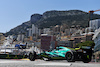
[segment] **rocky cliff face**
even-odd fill
[[[31,15],[30,23],[31,22],[33,24],[40,20],[42,17],[42,15],[38,14],[35,14]]]
[[[38,21],[35,23],[41,28],[43,28],[57,25],[61,25],[63,23],[67,24],[70,28],[71,25],[82,25],[80,26],[84,27],[88,26],[89,14],[80,10],[76,10],[62,11],[58,11],[52,10],[54,11],[48,11],[44,13],[43,14],[42,18]],[[84,25],[81,24],[84,23]],[[100,17],[99,16],[99,18],[100,18]]]
[[[89,18],[89,14],[86,12],[80,10],[76,10],[62,11],[58,11],[55,10],[51,11],[47,11],[44,13],[42,14],[44,15],[36,14],[31,15],[31,17],[30,21],[25,22],[22,24],[12,29],[8,32],[7,31],[8,36],[10,34],[17,34],[21,32],[21,33],[25,33],[27,30],[28,27],[29,29],[32,25],[33,24],[37,25],[39,28],[44,28],[57,25],[65,24],[69,26],[69,27],[73,25],[80,25],[82,27],[87,27],[88,26]],[[96,19],[100,18],[100,15],[95,14],[94,13],[93,18]]]
[[[75,10],[63,11],[59,11],[53,10],[55,11],[48,11],[44,13],[43,14],[43,18],[46,19],[50,17],[63,16],[76,15],[80,15],[85,14],[87,13],[80,10]]]

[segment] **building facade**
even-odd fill
[[[39,30],[38,27],[33,24],[32,25],[32,35],[37,34],[39,34]]]
[[[94,51],[97,52],[95,51],[100,51],[100,28],[97,30],[96,30],[94,35],[93,38],[95,44]]]
[[[1,33],[0,34],[0,45],[3,44],[4,39],[5,41],[5,36]]]
[[[50,32],[50,28],[44,28],[43,31],[44,34],[48,34]]]
[[[17,38],[17,41],[21,41],[24,42],[24,34],[19,34]]]
[[[56,43],[56,37],[55,36],[43,35],[41,37],[41,48],[43,51],[47,51],[51,49],[53,49],[57,46]]]
[[[27,31],[28,29],[28,35],[27,33],[28,37],[32,36],[32,28],[28,28]]]
[[[95,31],[95,35],[94,33],[93,39],[95,44],[94,49],[95,61],[100,60],[100,28],[96,30]],[[98,58],[97,59],[97,57],[98,57]]]
[[[97,28],[98,30],[100,26],[100,19],[96,19],[94,20],[90,20],[89,24],[89,28],[90,26],[93,30],[94,32]]]

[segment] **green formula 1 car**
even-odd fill
[[[43,58],[41,59],[46,60],[59,59],[65,59],[69,62],[75,62],[76,60],[80,60],[86,63],[90,62],[91,61],[92,51],[91,47],[86,47],[88,46],[84,47],[84,46],[80,48],[74,48],[76,49],[72,48],[65,47],[59,46],[61,47],[55,47],[57,48],[51,51],[46,52],[48,51],[46,51],[42,53],[38,54],[37,55],[35,51],[29,53],[29,58],[32,62],[33,61],[37,58]]]

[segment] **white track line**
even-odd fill
[[[1,63],[0,61],[0,65],[2,63],[18,63],[22,61],[3,61]]]
[[[58,66],[71,66],[71,63],[61,63],[53,62],[49,62],[51,63],[47,63],[35,64],[36,65],[47,65]]]

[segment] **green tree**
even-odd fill
[[[79,43],[75,46],[77,47],[88,46],[92,47],[92,49],[95,45],[96,44],[92,41],[84,41],[86,42]]]

